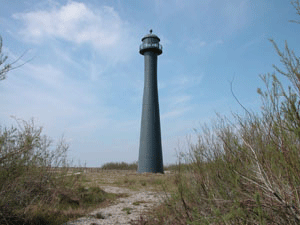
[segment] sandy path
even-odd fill
[[[151,209],[153,207],[162,203],[162,202],[166,197],[166,193],[160,193],[149,191],[134,191],[124,188],[115,187],[109,186],[100,187],[107,192],[112,193],[125,193],[129,194],[129,197],[119,198],[114,205],[104,208],[97,209],[90,213],[88,216],[80,218],[74,221],[66,223],[69,225],[84,225],[117,224],[128,224],[133,219],[137,219],[140,217],[141,213]],[[99,219],[95,216],[100,213],[104,219]]]

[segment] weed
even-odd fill
[[[86,188],[78,184],[87,180],[83,174],[72,170],[66,159],[66,154],[68,147],[62,139],[54,148],[51,144],[51,140],[47,137],[42,135],[42,127],[36,128],[32,119],[28,122],[17,120],[18,128],[0,128],[0,224],[61,224],[71,219],[84,215],[89,208],[101,203],[108,198],[112,198],[111,195],[106,193],[98,187],[92,187]]]
[[[96,218],[99,219],[105,219],[105,216],[100,212],[99,211],[96,215]]]
[[[136,206],[140,205],[142,203],[147,203],[144,201],[138,201],[131,203]]]
[[[120,162],[122,163],[116,162],[109,162],[111,163],[107,163],[102,166],[101,169],[108,170],[137,170],[137,162],[131,163],[129,164],[125,162]]]
[[[126,178],[125,176],[123,183],[124,181],[124,184],[128,185],[132,185],[136,183],[136,180],[132,179],[129,179],[127,175]]]
[[[126,207],[121,210],[126,212],[126,214],[131,214],[131,212],[132,208]]]
[[[147,185],[146,181],[142,180],[140,182],[142,186],[146,186]]]

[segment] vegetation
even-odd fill
[[[71,171],[67,159],[67,154],[68,146],[62,139],[54,146],[50,138],[42,134],[42,127],[36,127],[33,120],[27,122],[16,119],[17,126],[11,128],[0,126],[0,224],[61,224],[75,218],[85,215],[89,210],[102,203],[105,203],[106,199],[112,199],[116,196],[106,193],[98,187],[85,188],[81,184],[85,177],[82,173],[75,173]],[[2,55],[2,40],[0,37],[0,80],[5,80],[7,72],[18,67],[11,66],[21,58],[10,64],[6,64],[7,56]]]
[[[300,98],[300,58],[296,56],[286,43],[284,51],[280,50],[275,42],[271,40],[282,62],[284,70],[274,66],[275,70],[289,80],[290,86],[285,88],[275,73],[261,76],[266,90],[258,89],[262,104],[262,112],[256,113],[247,111],[245,116],[233,114],[235,120],[231,121],[225,117],[219,116],[211,128],[204,125],[198,135],[198,142],[189,145],[189,151],[181,154],[178,165],[171,165],[167,168],[176,170],[175,180],[171,175],[130,174],[123,176],[120,172],[120,180],[116,184],[132,188],[143,188],[175,185],[176,191],[171,191],[172,197],[164,204],[137,220],[130,223],[135,224],[300,224],[300,218]],[[42,128],[35,126],[33,121],[16,120],[17,127],[0,127],[0,224],[61,224],[73,218],[86,215],[89,210],[98,207],[109,199],[114,199],[116,195],[108,194],[98,187],[95,179],[87,179],[83,173],[73,173],[66,158],[68,147],[62,138],[56,145],[46,136],[42,134]],[[137,170],[137,163],[106,163],[101,169]],[[1,51],[2,43],[1,39],[0,49],[0,80],[4,79],[11,66],[5,63],[7,57],[3,56]],[[292,3],[300,16],[300,5],[298,1]],[[123,208],[124,212],[130,215],[132,208]],[[96,218],[104,218],[103,214],[97,214]],[[92,183],[87,186],[81,184]],[[135,206],[142,202],[135,202]]]
[[[131,214],[131,210],[134,208],[126,207],[121,210],[126,212],[126,214]]]
[[[0,128],[0,224],[61,224],[71,219],[85,215],[88,211],[106,200],[115,198],[113,194],[108,194],[98,187],[91,187],[87,188],[81,185],[85,177],[82,173],[75,173],[70,171],[66,159],[66,154],[68,147],[62,139],[56,146],[53,146],[51,140],[42,134],[42,127],[35,128],[33,121],[27,122],[17,120],[19,127],[5,128]]]
[[[8,56],[4,55],[3,52],[2,48],[3,44],[2,38],[0,35],[0,81],[6,79],[6,76],[8,72],[12,70],[20,67],[24,65],[30,61],[33,59],[31,59],[21,63],[18,63],[27,52],[26,50],[22,55],[12,62],[11,63],[7,63]],[[15,65],[18,64],[20,65]]]
[[[2,51],[2,39],[0,36],[0,67],[1,65],[0,72],[0,80],[4,80],[6,77],[7,72],[11,69],[12,65],[7,63],[6,62],[6,61],[8,57],[3,54]]]
[[[101,169],[108,170],[133,170],[137,171],[138,166],[138,162],[129,163],[123,162],[111,162],[104,164],[101,168]],[[171,165],[164,166],[164,170],[168,170],[173,171],[177,169],[178,167],[178,165],[176,164],[169,164]]]
[[[109,162],[111,163],[107,163],[102,166],[101,169],[108,170],[137,170],[137,162],[131,163],[129,164],[125,162]]]
[[[174,174],[150,174],[152,173],[140,174],[134,173],[132,174],[127,174],[123,175],[117,179],[115,180],[113,184],[124,187],[134,190],[139,190],[141,189],[146,190],[150,190],[163,191],[172,192],[176,188],[174,178],[175,178]]]
[[[300,218],[300,110],[300,58],[295,56],[294,52],[285,43],[285,50],[281,51],[273,40],[271,40],[282,62],[284,70],[274,66],[276,72],[272,74],[268,74],[261,77],[265,85],[265,90],[257,89],[262,101],[261,113],[252,113],[246,110],[246,116],[234,114],[233,122],[225,117],[220,116],[210,129],[204,125],[198,135],[197,143],[190,144],[188,153],[183,153],[179,161],[190,164],[187,166],[179,166],[176,177],[177,191],[167,203],[157,208],[156,212],[142,217],[136,221],[132,221],[132,224],[300,224]],[[285,88],[275,74],[279,73],[288,79],[290,86]],[[300,8],[299,1],[293,3],[299,14]]]

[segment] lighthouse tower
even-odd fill
[[[157,56],[162,54],[162,45],[159,44],[160,40],[156,35],[152,34],[152,30],[150,30],[150,34],[148,34],[142,38],[142,43],[139,50],[140,54],[144,55],[144,90],[143,97],[142,114],[140,136],[139,156],[138,163],[138,173],[150,172],[155,173],[163,173],[163,159],[162,155],[161,134],[160,122],[159,105],[158,97],[157,76]]]

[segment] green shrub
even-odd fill
[[[58,213],[54,209],[59,205],[66,204],[75,208],[76,202],[76,194],[71,187],[75,187],[79,178],[69,174],[66,154],[68,147],[63,140],[60,140],[56,146],[53,146],[52,141],[46,136],[42,134],[42,128],[35,126],[33,120],[28,122],[19,120],[15,120],[19,126],[10,128],[0,127],[0,224],[17,224],[28,223],[33,224],[38,223],[43,220],[43,224],[56,224],[52,221],[56,218],[59,224],[61,220],[65,220],[66,216],[62,213]],[[47,207],[40,207],[47,204]],[[56,215],[61,214],[61,218]]]
[[[112,162],[104,164],[101,168],[107,170],[137,170],[137,162],[133,163],[129,163],[131,164],[124,162]]]
[[[101,189],[98,187],[91,187],[87,189],[85,189],[79,193],[81,196],[81,200],[84,204],[89,205],[97,204],[103,202],[106,198],[106,192],[105,192]]]

